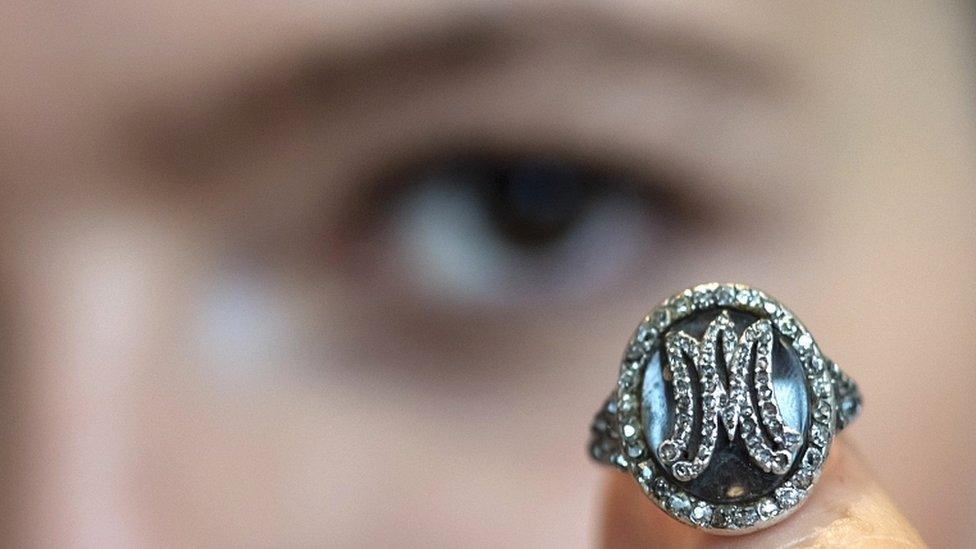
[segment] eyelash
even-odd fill
[[[584,280],[580,284],[597,285],[597,278],[615,277],[613,284],[623,283],[618,278],[647,271],[638,264],[612,265],[620,253],[642,255],[641,259],[661,260],[653,252],[666,253],[665,247],[677,245],[676,239],[696,229],[698,222],[690,213],[704,211],[679,193],[684,187],[675,180],[661,176],[639,175],[636,171],[562,153],[496,151],[447,149],[405,162],[389,164],[349,209],[355,217],[349,224],[355,238],[352,247],[362,251],[353,271],[357,280],[388,284],[399,299],[413,292],[426,307],[450,294],[452,281],[454,294],[466,293],[477,298],[479,285],[483,280],[458,278],[458,273],[431,271],[437,264],[436,258],[448,252],[454,262],[470,263],[463,272],[479,272],[497,278],[499,269],[507,275],[494,284],[513,294],[498,298],[523,305],[541,299],[551,306],[554,298],[566,296],[553,292],[555,287],[567,286],[574,297],[586,297],[593,288],[584,288],[567,279],[552,278],[570,272]],[[446,174],[464,174],[480,167],[503,170],[524,162],[542,162],[566,167],[585,177],[587,190],[603,202],[590,202],[591,206],[603,205],[601,217],[591,221],[588,235],[610,248],[588,252],[570,249],[568,258],[544,262],[505,252],[495,262],[488,259],[498,252],[497,239],[486,241],[482,237],[487,230],[501,231],[498,226],[479,224],[469,216],[456,219],[444,216],[444,199],[451,206],[470,206],[471,194],[445,198],[441,192],[440,207],[422,214],[412,213],[413,226],[422,221],[427,227],[423,233],[404,231],[403,205],[431,199],[431,194],[421,195],[433,174]],[[410,272],[392,256],[403,251],[403,238],[414,244],[420,238],[428,243],[420,248],[429,252],[437,245],[448,251],[436,250],[435,257],[419,257],[425,271],[413,282],[428,286],[440,280],[445,286],[424,293],[409,285]],[[529,295],[511,286],[521,286],[520,270],[526,268],[530,279],[537,280],[539,287]],[[447,229],[475,231],[473,240],[461,240]],[[444,239],[454,239],[455,249],[443,245]],[[431,229],[439,235],[436,245],[430,241]],[[665,263],[652,265],[659,273]],[[506,272],[503,265],[509,265],[515,272]],[[626,272],[609,274],[616,267]],[[456,248],[459,244],[463,249],[459,257]]]
[[[574,167],[590,174],[603,174],[601,179],[614,182],[624,191],[632,194],[639,200],[658,208],[670,218],[688,223],[690,230],[703,219],[716,219],[719,213],[709,204],[686,193],[681,176],[676,174],[654,173],[652,169],[620,165],[622,162],[585,157],[564,151],[549,151],[542,149],[535,151],[517,151],[503,148],[487,149],[468,149],[446,148],[442,150],[433,150],[409,159],[386,162],[380,169],[364,174],[360,179],[364,181],[363,189],[346,210],[352,214],[346,221],[361,237],[371,238],[384,229],[383,220],[402,197],[423,183],[423,177],[447,165],[462,165],[474,163],[504,165],[530,160],[559,163]]]

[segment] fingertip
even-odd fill
[[[802,507],[785,520],[759,532],[733,537],[712,535],[689,527],[669,517],[646,498],[630,475],[613,472],[607,473],[603,495],[600,541],[603,547],[698,547],[721,546],[725,547],[840,546],[848,547],[891,546],[924,547],[924,543],[915,530],[873,478],[861,457],[847,444],[839,439],[832,449],[821,478]]]

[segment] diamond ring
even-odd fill
[[[594,459],[631,473],[649,499],[676,520],[716,534],[741,534],[768,527],[798,509],[818,480],[834,436],[859,414],[862,402],[857,385],[820,351],[811,334],[788,309],[772,297],[743,284],[703,284],[670,297],[640,322],[625,350],[616,387],[594,418],[590,451]]]

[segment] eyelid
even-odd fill
[[[215,51],[210,61],[196,59],[189,72],[183,63],[178,74],[166,74],[162,66],[145,76],[159,79],[145,84],[146,96],[123,115],[123,127],[145,127],[150,121],[163,130],[164,141],[183,141],[196,135],[226,135],[280,108],[283,98],[294,97],[302,101],[327,99],[330,90],[341,91],[365,74],[417,70],[423,67],[457,68],[481,65],[501,52],[507,55],[525,55],[525,50],[570,39],[586,50],[611,59],[627,58],[643,64],[665,58],[688,69],[751,88],[774,89],[791,80],[788,64],[768,53],[775,50],[748,32],[735,33],[729,24],[704,24],[696,18],[682,17],[654,5],[631,9],[573,2],[556,10],[532,3],[518,3],[490,9],[468,4],[435,16],[403,17],[395,10],[378,10],[368,26],[343,27],[342,18],[332,9],[329,18],[313,17],[291,21],[282,29],[292,31],[287,40],[263,30],[241,38],[248,47]],[[181,119],[181,124],[167,124],[174,119]]]
[[[734,114],[758,98],[714,95],[722,90],[685,89],[694,82],[664,80],[651,101],[639,85],[653,76],[676,77],[672,74],[644,74],[635,80],[623,74],[621,88],[597,102],[592,94],[622,67],[601,76],[584,90],[561,90],[551,78],[534,78],[524,84],[532,90],[512,92],[509,71],[496,67],[479,79],[493,85],[474,98],[449,82],[440,82],[444,89],[379,90],[387,95],[366,97],[343,113],[315,113],[264,136],[261,144],[243,148],[224,167],[196,177],[194,187],[220,194],[225,205],[233,198],[238,202],[225,208],[238,217],[246,208],[251,225],[280,232],[338,235],[349,233],[351,213],[371,211],[371,190],[426,161],[465,151],[484,151],[490,154],[555,156],[628,174],[637,186],[655,183],[650,189],[672,198],[677,208],[684,206],[688,219],[708,218],[713,226],[740,219],[751,227],[772,218],[766,214],[777,209],[777,201],[788,200],[796,185],[790,178],[779,179],[775,160],[787,156],[764,144],[774,139],[773,131],[753,125],[739,126]],[[777,193],[761,184],[775,178]],[[782,112],[765,116],[775,124]],[[532,108],[545,99],[547,108]],[[737,139],[746,129],[749,139]],[[755,124],[769,124],[760,116]],[[628,99],[640,103],[620,105]]]
[[[542,159],[572,166],[611,186],[607,191],[621,190],[634,193],[635,198],[652,204],[656,211],[671,218],[681,220],[691,232],[706,218],[711,228],[720,227],[727,222],[726,211],[717,203],[701,199],[692,186],[685,184],[684,176],[675,170],[655,170],[655,166],[626,164],[617,159],[601,158],[574,153],[567,149],[548,150],[537,146],[533,148],[511,148],[499,147],[468,150],[451,147],[429,149],[425,154],[413,155],[405,159],[390,160],[362,177],[364,191],[343,209],[348,212],[355,212],[351,218],[347,218],[345,225],[363,234],[372,234],[379,229],[376,224],[390,214],[389,209],[398,203],[398,197],[410,192],[412,185],[423,184],[424,174],[445,168],[445,162],[468,163],[472,161],[496,165],[508,165],[525,160]]]
[[[320,109],[327,105],[345,106],[357,102],[362,94],[350,92],[358,86],[385,88],[372,80],[378,77],[394,83],[414,79],[426,71],[455,76],[466,70],[488,72],[500,58],[525,59],[544,49],[571,59],[625,63],[638,72],[663,62],[694,73],[713,85],[723,81],[722,87],[768,92],[790,81],[784,68],[791,66],[762,52],[770,51],[751,42],[747,35],[735,36],[687,21],[666,10],[649,14],[633,9],[630,18],[603,6],[571,3],[559,11],[518,3],[510,7],[491,9],[464,7],[443,16],[377,23],[343,41],[313,33],[299,40],[290,40],[271,56],[241,58],[191,83],[176,78],[152,89],[184,91],[151,96],[124,114],[120,144],[137,144],[139,154],[147,164],[193,172],[246,147],[253,140],[265,139],[290,118],[300,126],[304,111]],[[550,71],[563,71],[558,57],[553,64]],[[566,51],[567,37],[572,36],[573,49]],[[208,88],[200,88],[200,81],[210,82]],[[229,74],[216,80],[210,74]]]

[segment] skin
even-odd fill
[[[604,520],[599,541],[606,547],[838,547],[924,547],[922,539],[872,477],[861,455],[844,442],[838,442],[834,447],[816,491],[798,512],[786,522],[762,531],[735,538],[719,537],[688,529],[655,509],[648,508],[642,500],[646,498],[626,475],[608,475],[604,498]]]
[[[971,9],[962,4],[593,2],[233,2],[3,2],[0,9],[0,347],[3,356],[3,546],[402,546],[769,545],[921,545],[920,535],[937,547],[974,545],[976,441],[971,426],[976,260]],[[828,354],[858,380],[866,396],[866,412],[840,439],[856,440],[861,454],[839,441],[814,496],[793,518],[747,539],[712,538],[673,524],[641,496],[633,481],[590,464],[582,448],[587,424],[610,386],[626,336],[650,307],[679,288],[710,280],[747,282],[790,304]],[[646,234],[616,225],[588,261],[531,271],[513,296],[495,287],[473,296],[468,278],[449,288],[408,245],[419,240],[383,208],[409,187],[404,166],[439,161],[459,147],[575,159],[624,171],[655,198]],[[601,251],[612,244],[637,251],[618,263]],[[610,274],[585,271],[592,263],[616,265]]]

